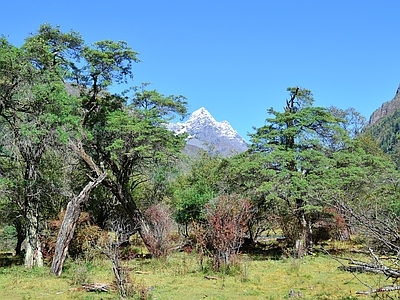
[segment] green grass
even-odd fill
[[[228,274],[222,272],[214,273],[206,266],[201,270],[196,254],[176,253],[163,260],[132,260],[125,266],[129,267],[131,279],[137,291],[141,291],[149,299],[183,299],[187,300],[196,299],[287,299],[291,290],[303,299],[366,299],[365,295],[357,297],[355,292],[368,290],[352,274],[338,270],[339,263],[327,256],[322,254],[307,257],[301,260],[297,260],[290,258],[277,260],[243,257],[237,267],[231,269]],[[80,285],[83,281],[94,282],[111,283],[113,279],[110,262],[99,259],[92,262],[79,261],[75,262],[67,261],[63,274],[59,278],[49,275],[49,267],[26,269],[22,266],[0,267],[0,299],[119,299],[118,293],[114,290],[108,293],[89,293],[80,289]],[[359,274],[360,279],[375,286],[391,284],[382,278],[375,275]],[[218,279],[206,279],[205,276],[214,276]]]

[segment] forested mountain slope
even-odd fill
[[[370,117],[369,121],[366,127],[366,132],[371,134],[372,136],[377,142],[381,149],[391,157],[399,169],[400,165],[400,145],[399,141],[400,119],[400,86],[399,86],[393,99],[382,104],[382,106],[376,110],[374,112]]]

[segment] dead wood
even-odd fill
[[[80,193],[68,202],[65,214],[58,235],[54,254],[52,264],[49,272],[57,276],[61,275],[64,262],[65,261],[69,245],[74,235],[75,229],[77,225],[80,213],[81,213],[81,206],[88,202],[91,191],[103,181],[106,177],[106,173],[102,173],[98,178],[90,182],[84,187]]]
[[[356,294],[368,295],[380,293],[385,292],[397,291],[400,290],[400,286],[394,285],[392,286],[388,286],[382,287],[375,289],[374,289],[370,291],[357,291]]]
[[[351,259],[347,259],[349,264],[347,267],[343,264],[337,268],[345,271],[362,273],[365,272],[377,274],[383,274],[387,276],[387,279],[392,278],[396,279],[400,277],[400,269],[395,269],[383,264],[381,258],[376,255],[370,247],[369,252],[374,262],[375,263],[368,263]]]
[[[88,292],[108,292],[109,288],[109,284],[97,283],[93,283],[91,284],[82,284],[82,288],[83,288]]]

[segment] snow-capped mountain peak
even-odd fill
[[[198,147],[212,152],[227,156],[245,151],[247,148],[247,143],[227,121],[217,122],[214,117],[203,107],[192,113],[189,119],[183,123],[169,124],[168,128],[174,131],[178,134],[187,133],[189,134],[187,145]]]
[[[216,122],[215,120],[209,112],[203,107],[201,107],[201,108],[193,112],[190,117],[188,121],[187,122],[191,120],[202,119],[210,119],[212,121]]]

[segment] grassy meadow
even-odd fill
[[[340,263],[326,254],[320,252],[302,259],[285,258],[273,259],[263,255],[243,255],[236,266],[225,272],[214,272],[204,264],[200,266],[199,256],[195,253],[178,252],[170,255],[165,259],[132,259],[122,263],[128,269],[132,284],[136,292],[133,299],[241,299],[367,299],[371,296],[356,295],[356,291],[364,291],[369,290],[360,280],[374,287],[386,286],[392,283],[382,276],[366,274],[358,274],[359,280],[350,273],[339,270]],[[112,284],[113,276],[110,262],[102,257],[91,259],[67,260],[65,265],[63,274],[58,278],[49,274],[49,267],[29,269],[17,264],[0,267],[0,299],[120,299],[116,289],[111,288],[109,292],[87,292],[81,288],[81,284],[98,282]],[[388,299],[397,299],[398,295],[395,291]],[[346,257],[361,258],[348,254],[341,254]]]

